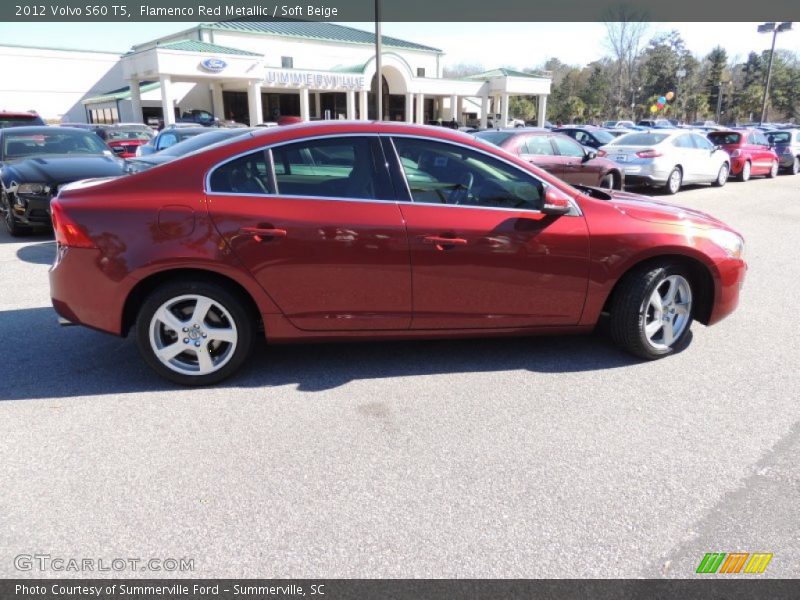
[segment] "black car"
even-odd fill
[[[46,125],[42,118],[35,111],[21,112],[11,112],[3,110],[4,111],[0,111],[0,129],[4,128],[15,127]]]
[[[254,130],[250,128],[220,129],[207,130],[203,133],[184,140],[157,153],[127,159],[127,171],[132,174],[140,172],[161,164],[172,161],[193,152],[204,149],[212,145],[224,142],[247,134]]]
[[[136,152],[136,157],[145,156],[159,152],[186,139],[205,133],[209,132],[209,129],[205,127],[179,126],[168,127],[160,131],[150,142],[139,147]]]
[[[615,136],[606,130],[588,126],[567,126],[563,127],[555,127],[553,131],[565,134],[574,139],[582,145],[591,148],[597,149],[613,141]]]
[[[0,214],[9,233],[15,237],[35,227],[47,227],[51,225],[49,210],[50,200],[62,184],[84,179],[117,176],[124,174],[124,161],[115,157],[106,144],[92,132],[72,128],[39,126],[0,129],[0,181],[2,185],[0,200]]]

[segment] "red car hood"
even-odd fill
[[[612,196],[609,202],[622,213],[630,217],[646,221],[676,225],[689,224],[697,227],[708,228],[720,228],[732,230],[728,225],[708,214],[697,210],[657,200],[651,197],[622,191],[607,192]]]

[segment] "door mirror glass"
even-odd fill
[[[571,210],[571,203],[568,196],[562,192],[557,188],[553,186],[548,186],[545,191],[544,200],[542,207],[541,212],[548,215],[554,215],[558,216],[568,214]]]
[[[593,151],[587,151],[584,156],[583,158],[583,162],[587,162],[596,158],[597,158],[597,152]]]

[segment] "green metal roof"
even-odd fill
[[[222,54],[248,56],[263,56],[263,55],[243,50],[209,43],[196,40],[190,40],[180,40],[157,45],[158,48],[163,48],[173,50],[214,54]]]
[[[312,39],[364,44],[375,44],[375,33],[333,23],[323,22],[289,21],[257,22],[232,21],[200,25],[201,28],[264,34],[268,35],[305,38]],[[388,36],[382,35],[382,43],[386,46],[398,48],[436,52],[443,52],[439,49]]]
[[[116,89],[99,96],[83,99],[82,104],[89,104],[111,102],[130,98],[131,95],[130,86]],[[144,93],[156,89],[160,88],[160,82],[142,82],[140,85],[140,93]]]
[[[510,77],[541,78],[544,76],[538,75],[534,73],[527,73],[506,68],[497,68],[481,73],[466,77],[469,79],[487,79],[495,77],[504,77],[502,76]]]

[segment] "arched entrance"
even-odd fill
[[[405,60],[393,53],[384,53],[382,57],[382,77],[381,86],[383,114],[383,119],[390,121],[405,121],[406,115],[406,97],[412,77],[412,72]],[[375,112],[375,95],[377,91],[377,75],[375,71],[375,62],[373,57],[368,63],[365,69],[365,76],[369,77],[370,85],[368,93],[368,118],[374,120],[377,116]]]

